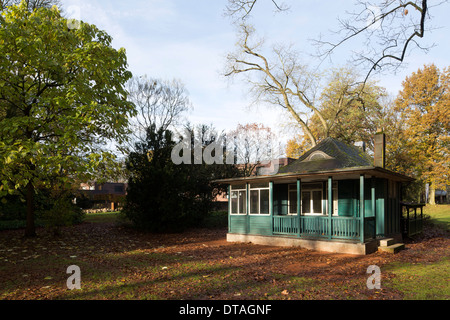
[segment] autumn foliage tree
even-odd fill
[[[433,63],[411,74],[403,83],[403,87],[395,101],[395,110],[398,114],[401,129],[397,138],[402,140],[403,155],[405,159],[410,159],[410,162],[399,162],[397,169],[404,171],[430,184],[430,202],[434,204],[434,190],[443,189],[450,183],[450,68],[439,70]]]

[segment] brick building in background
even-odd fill
[[[127,187],[127,183],[118,182],[112,183],[113,182],[102,183],[102,184],[94,182],[95,183],[82,183],[79,190],[82,195],[79,200],[83,201],[83,204],[85,204],[85,209],[100,209],[111,210],[113,211],[118,209],[124,201],[125,199]]]

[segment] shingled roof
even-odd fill
[[[371,158],[360,149],[355,146],[347,144],[333,138],[328,137],[305,153],[298,159],[286,166],[279,168],[278,174],[293,173],[310,173],[320,171],[346,168],[365,167],[372,166],[373,162]]]

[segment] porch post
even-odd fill
[[[250,202],[249,187],[249,183],[246,183],[246,234],[249,234],[250,230],[250,214],[249,216],[250,208]]]
[[[301,179],[298,178],[297,181],[297,217],[298,221],[297,223],[298,233],[298,237],[301,237]]]
[[[228,232],[232,231],[231,230],[231,199],[231,185],[228,185]]]
[[[332,235],[332,224],[333,204],[333,199],[332,182],[332,178],[330,175],[328,178],[328,231],[329,233],[328,238],[331,239]]]
[[[269,184],[269,205],[270,223],[270,231],[273,236],[274,223],[273,218],[273,181],[270,181]]]
[[[361,174],[360,177],[360,242],[363,243],[364,241],[364,218],[365,214],[364,197],[364,174]]]
[[[373,229],[374,234],[374,238],[376,238],[376,224],[377,226],[376,219],[376,179],[373,175],[371,178],[371,204],[372,214],[374,218],[374,231]]]

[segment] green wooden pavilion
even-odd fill
[[[276,174],[219,180],[228,185],[228,229],[227,240],[234,242],[250,242],[267,245],[298,246],[314,250],[358,254],[366,254],[376,251],[380,245],[387,245],[385,240],[389,239],[389,244],[402,241],[401,222],[401,190],[403,184],[414,180],[410,177],[384,169],[385,134],[377,134],[374,139],[375,145],[374,160],[356,146],[346,144],[333,138],[327,138],[308,151],[295,161],[279,169]]]

